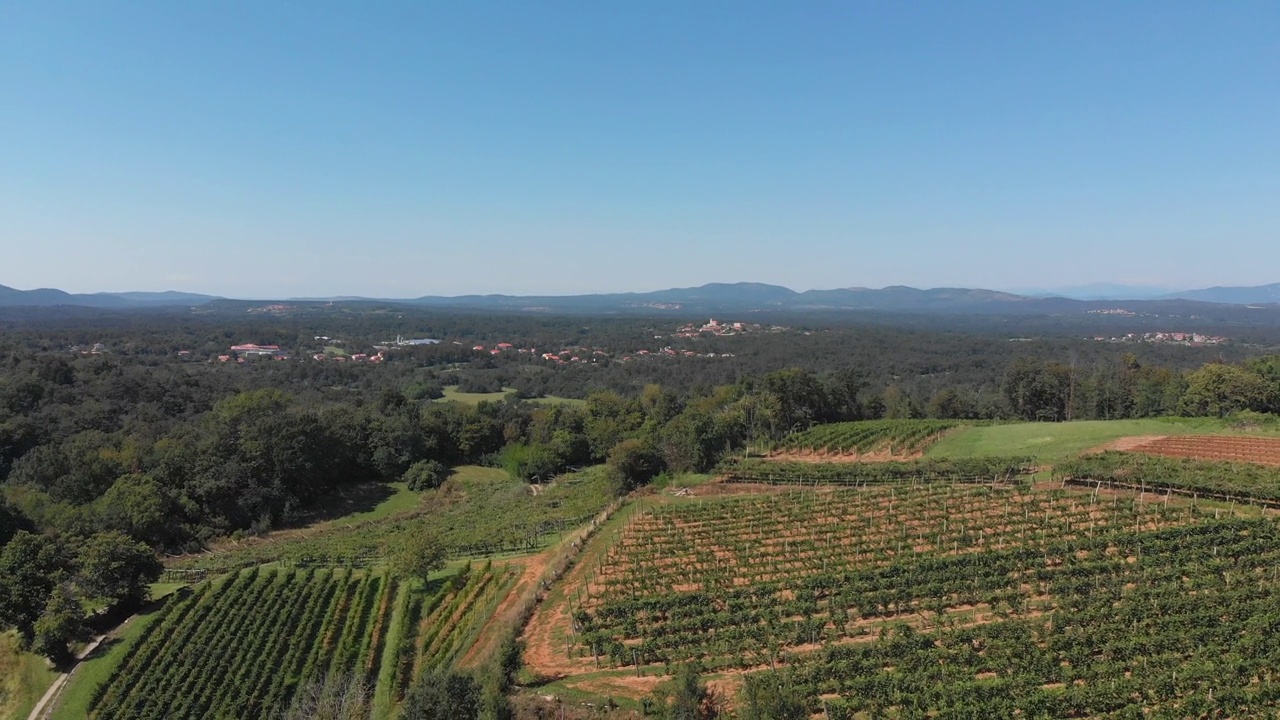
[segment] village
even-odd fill
[[[1148,332],[1146,333],[1128,333],[1124,335],[1111,337],[1103,336],[1096,336],[1092,339],[1099,342],[1122,343],[1143,343],[1181,345],[1193,347],[1216,345],[1224,344],[1230,342],[1228,338],[1189,332]]]

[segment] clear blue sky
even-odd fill
[[[652,289],[736,280],[772,282],[799,289],[910,284],[918,286],[1055,287],[1107,280],[1181,287],[1280,282],[1280,2],[1257,2],[653,2],[71,2],[0,2],[0,284],[76,291],[181,289],[242,297],[355,294],[399,297],[477,292],[550,293]]]

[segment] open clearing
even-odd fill
[[[484,393],[470,393],[458,391],[457,386],[445,386],[443,390],[443,396],[440,400],[453,401],[474,405],[482,401],[491,402],[499,402],[505,399],[510,393],[515,392],[515,388],[504,388],[502,392]],[[555,396],[545,396],[547,397],[526,399],[526,402],[549,404],[585,405],[585,400],[574,398],[567,398]]]

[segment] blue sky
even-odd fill
[[[920,286],[1057,287],[1103,281],[1183,287],[1280,282],[1280,2],[855,3],[641,2],[632,3],[0,2],[0,284],[85,291],[181,289],[240,297],[623,291],[750,279],[803,289],[904,284]]]

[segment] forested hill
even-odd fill
[[[1280,298],[1274,285],[1255,288],[1218,288],[1182,293],[1157,299],[1113,300],[1079,300],[1060,297],[1035,297],[977,288],[919,288],[896,286],[875,289],[858,287],[798,292],[785,287],[760,283],[738,282],[636,293],[528,296],[494,294],[453,296],[428,295],[409,299],[345,297],[321,298],[263,299],[258,305],[285,302],[312,302],[375,303],[402,306],[538,313],[626,313],[821,312],[828,313],[868,311],[912,313],[999,315],[1078,315],[1119,309],[1139,315],[1206,317],[1280,325]],[[201,306],[218,299],[212,296],[177,292],[140,292],[73,294],[54,289],[19,290],[0,285],[0,307],[42,307],[75,306],[116,309]]]

